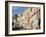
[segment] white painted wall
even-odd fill
[[[0,0],[0,37],[5,37],[5,0]],[[40,34],[40,35],[24,35],[24,36],[12,36],[12,37],[46,37],[46,32],[45,32],[45,34]],[[45,3],[45,6],[46,6],[46,0],[16,0],[16,1],[43,2]],[[46,19],[46,15],[45,15],[45,19]],[[46,21],[45,21],[45,24],[46,24]],[[46,28],[45,31],[46,31]],[[46,9],[46,7],[45,8]],[[46,12],[46,10],[45,11]],[[46,25],[45,26],[46,27]],[[15,1],[15,0],[14,1]],[[46,13],[45,13],[46,14]]]

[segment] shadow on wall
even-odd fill
[[[4,36],[7,37],[14,37],[12,36]]]

